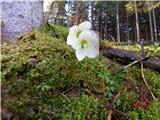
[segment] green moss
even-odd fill
[[[66,107],[69,109],[65,111],[63,111],[63,114],[65,114],[63,118],[63,120],[67,120],[71,119],[76,120],[86,120],[87,113],[90,117],[90,119],[96,120],[101,119],[107,115],[106,109],[102,107],[102,106],[95,98],[88,96],[83,95],[81,96],[77,99],[78,98],[72,98],[72,100],[71,100],[69,105],[68,106],[70,107]],[[67,114],[65,113],[66,111],[67,113]]]
[[[88,115],[94,120],[101,119],[107,119],[107,107],[112,98],[116,93],[120,92],[120,96],[115,104],[115,108],[126,113],[125,118],[129,120],[144,119],[159,119],[158,117],[159,101],[150,101],[150,106],[148,110],[134,108],[133,105],[139,98],[140,89],[144,84],[141,76],[139,67],[131,67],[124,71],[111,77],[111,72],[115,72],[121,66],[114,61],[109,60],[101,56],[99,58],[87,59],[87,58],[80,62],[76,59],[74,50],[65,43],[69,31],[65,28],[60,26],[51,25],[51,27],[43,26],[28,33],[20,37],[16,43],[6,42],[2,43],[2,57],[1,55],[2,69],[1,75],[2,81],[2,107],[12,112],[14,119],[61,119],[66,120],[71,119],[76,120],[80,119],[85,120]],[[158,100],[160,97],[160,76],[159,74],[148,69],[144,69],[145,77],[156,97]],[[131,90],[126,90],[125,87],[126,82],[131,84]],[[106,88],[104,92],[102,87],[102,82],[105,83]],[[109,46],[107,42],[108,46],[112,47],[112,43]],[[117,113],[113,112],[113,116]]]
[[[77,97],[80,101],[71,100],[69,104],[65,96],[69,96],[69,98],[74,98],[71,96],[80,95],[81,93],[81,84],[83,83],[84,87],[94,90],[95,88],[100,90],[101,86],[100,82],[102,79],[98,76],[99,72],[105,71],[105,65],[101,63],[98,59],[86,59],[80,62],[76,59],[74,50],[70,46],[66,45],[65,40],[67,36],[67,32],[62,28],[58,26],[53,26],[53,28],[56,32],[56,36],[52,35],[51,31],[46,32],[46,27],[35,30],[19,38],[19,41],[16,43],[4,43],[2,46],[2,89],[4,92],[7,88],[7,98],[3,98],[3,107],[7,107],[13,113],[15,118],[21,116],[26,118],[39,119],[39,118],[44,119],[49,116],[53,119],[60,119],[64,118],[69,115],[70,110],[76,110],[72,117],[78,119],[79,114],[83,118],[85,118],[85,114],[82,113],[87,113],[90,108],[93,113],[93,118],[96,118],[98,114],[98,110],[101,114],[101,108],[96,109],[98,102],[97,104],[96,98],[92,98],[85,96],[81,98]],[[65,91],[71,88],[74,87],[75,92],[73,95],[72,91],[66,92]],[[87,106],[76,106],[77,103],[82,104],[83,100]],[[68,109],[66,113],[64,113],[63,109]],[[62,95],[63,91],[66,93]]]
[[[141,48],[139,44],[130,44],[132,43],[128,44],[125,44],[121,43],[123,44],[119,43],[120,44],[116,43],[118,44],[111,42],[109,42],[105,40],[104,39],[101,43],[102,46],[105,47],[109,47],[116,48],[124,50],[133,51],[136,53],[140,53],[140,50]],[[160,49],[159,44],[147,44],[149,45],[144,45],[144,49],[146,54],[150,56],[156,57],[160,57],[160,56],[159,52],[160,54]]]
[[[39,29],[39,30],[49,34],[50,36],[64,40],[66,40],[68,33],[68,29],[66,27],[54,25],[55,24],[49,24],[49,26],[47,25],[45,25],[40,28]]]
[[[136,102],[137,102],[144,97],[146,97],[145,94],[149,94],[150,96],[148,89],[147,89],[141,76],[141,71],[139,67],[131,67],[126,70],[120,73],[113,77],[114,80],[116,80],[116,83],[115,86],[117,92],[118,90],[121,94],[120,98],[117,100],[116,104],[116,108],[126,113],[127,113],[126,120],[148,120],[152,119],[155,120],[159,120],[159,106],[160,108],[159,101],[157,100],[153,101],[147,100],[151,102],[146,102],[149,107],[149,109],[143,109],[143,107],[137,106],[140,108],[137,108],[134,106]],[[159,74],[148,69],[144,69],[144,72],[146,80],[148,83],[152,91],[158,100],[160,98],[159,94],[160,90],[159,84],[160,80],[160,76]],[[144,102],[145,105],[145,101],[141,101]]]
[[[125,118],[125,120],[160,120],[160,114],[159,116],[160,110],[160,102],[157,100],[155,100],[152,102],[151,103],[152,108],[151,106],[150,108],[146,110],[147,109],[139,109],[134,111],[130,111],[128,114]]]

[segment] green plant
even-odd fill
[[[130,111],[125,118],[127,120],[159,120],[160,118],[159,114],[160,112],[160,102],[157,100],[153,100],[155,101],[152,101],[150,106],[153,106],[151,107],[150,108],[146,110],[147,109],[137,109],[133,111]]]
[[[93,90],[97,89],[101,90],[99,81],[103,80],[98,75],[99,72],[105,71],[105,66],[97,58],[93,59],[86,59],[80,62],[78,62],[75,56],[74,51],[70,46],[66,45],[65,40],[67,33],[62,27],[56,26],[52,26],[56,33],[52,33],[51,31],[46,32],[46,27],[38,29],[36,29],[29,33],[20,37],[18,43],[13,43],[7,42],[2,44],[2,90],[6,92],[2,102],[2,107],[10,110],[13,114],[13,118],[16,119],[26,118],[27,119],[47,119],[48,117],[52,119],[63,119],[70,111],[63,113],[63,110],[73,109],[76,110],[76,104],[80,104],[77,110],[73,115],[73,117],[78,119],[78,115],[82,115],[82,113],[86,113],[90,108],[93,113],[93,118],[99,116],[97,115],[102,114],[101,108],[96,109],[95,107],[100,106],[94,97],[89,97],[85,96],[81,98],[82,88],[81,83],[83,83],[84,87]],[[72,100],[68,104],[68,99],[72,99],[76,96],[80,100],[79,102]],[[85,104],[89,104],[89,106],[80,107],[84,99]],[[72,93],[72,88],[75,93]],[[67,90],[71,89],[71,91]],[[98,110],[99,112],[95,112]]]

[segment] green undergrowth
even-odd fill
[[[2,44],[2,91],[3,107],[7,109],[12,112],[14,118],[20,117],[28,119],[49,119],[47,118],[56,119],[77,119],[75,120],[85,119],[88,111],[92,115],[93,119],[97,119],[101,116],[105,115],[107,111],[105,109],[95,98],[84,93],[82,89],[89,89],[101,92],[100,86],[103,79],[99,77],[99,73],[104,72],[106,67],[102,64],[98,58],[92,59],[86,59],[80,62],[76,59],[74,50],[70,46],[66,45],[65,40],[67,36],[67,30],[61,27],[55,26],[52,27],[52,32],[45,26],[44,28],[40,28],[40,30],[35,30],[19,38],[19,42],[13,43],[7,42]],[[53,32],[54,29],[56,33]]]
[[[1,115],[11,114],[12,118],[16,120],[21,119],[35,119],[46,120],[50,119],[63,120],[84,120],[88,119],[95,120],[107,120],[108,110],[109,105],[113,99],[113,96],[120,92],[120,96],[115,103],[115,108],[127,114],[122,119],[139,120],[148,120],[157,118],[158,120],[160,91],[160,75],[148,69],[144,69],[145,77],[149,84],[157,99],[156,101],[146,97],[147,101],[143,101],[146,106],[138,104],[142,97],[146,94],[150,97],[141,77],[139,67],[132,67],[114,76],[110,74],[121,66],[115,62],[101,56],[99,58],[89,59],[87,58],[80,62],[76,59],[74,50],[70,46],[66,45],[66,39],[69,31],[65,28],[60,26],[51,25],[50,27],[46,26],[34,30],[20,37],[16,43],[6,42],[3,43],[1,48],[2,52],[1,59],[2,64],[1,68],[2,88],[2,112],[5,108],[5,113]],[[114,111],[112,117],[118,120],[117,113]]]
[[[124,50],[133,51],[136,53],[140,54],[140,52],[141,46],[138,44],[116,44],[112,42],[108,42],[107,40],[102,40],[101,44],[102,42],[102,46],[103,45],[107,47],[117,48],[120,49]],[[146,54],[150,56],[156,57],[160,58],[160,53],[159,55],[160,51],[160,44],[158,43],[156,44],[152,44],[144,45],[144,49]]]
[[[116,108],[119,110],[125,112],[123,113],[127,113],[126,116],[123,117],[124,120],[149,120],[153,119],[154,120],[159,120],[160,118],[160,114],[159,116],[160,110],[160,74],[154,71],[152,71],[149,69],[144,69],[144,72],[145,78],[156,98],[154,101],[149,91],[146,87],[144,83],[143,79],[141,75],[141,71],[139,67],[135,66],[133,67],[127,68],[127,69],[123,71],[118,73],[114,76],[113,75],[112,79],[114,82],[114,92],[118,93],[119,92],[120,93],[120,97],[117,100],[115,104]],[[121,67],[121,65],[104,57],[101,58],[106,65],[107,70],[111,73],[115,72],[117,70]]]

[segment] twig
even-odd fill
[[[79,25],[80,20],[82,16],[81,14],[78,19],[76,24]]]
[[[112,110],[109,110],[107,120],[111,120]]]
[[[76,24],[79,25],[81,17],[82,17],[82,10],[78,11],[81,13],[78,14],[80,14]],[[81,4],[80,8],[82,8],[82,2],[81,0]]]
[[[73,89],[75,86],[73,86],[67,89],[67,90],[62,92],[62,94],[63,94]]]
[[[70,100],[65,94],[61,93],[62,96],[66,98],[69,103],[70,101]]]
[[[108,120],[111,120],[111,116],[113,112],[115,112],[119,114],[120,115],[125,116],[127,114],[123,112],[116,109],[115,110],[115,105],[114,107],[115,103],[120,96],[122,94],[118,93],[113,97],[113,99],[110,105],[109,104],[109,109],[108,118],[107,116]]]
[[[55,32],[55,31],[52,27],[48,21],[46,21],[46,25],[51,29],[54,34]]]
[[[47,118],[50,120],[52,119],[50,117],[47,113]]]
[[[137,63],[150,58],[148,55],[147,57],[138,59],[139,60],[134,61],[131,63],[125,66],[119,68],[119,70],[111,74],[113,75],[113,76],[117,74],[118,73],[123,71],[129,67],[133,66],[133,65],[137,64]]]
[[[140,62],[141,66],[141,74],[144,82],[151,95],[153,98],[154,99],[156,99],[148,84],[145,78],[144,74],[143,65],[143,61]],[[145,56],[144,50],[143,39],[141,41],[141,58],[144,58]]]
[[[151,95],[153,99],[156,99],[148,84],[145,78],[143,68],[143,62],[141,62],[141,74],[144,82]]]
[[[115,103],[120,96],[122,94],[119,93],[114,96],[112,101],[109,105],[105,105],[107,104],[102,101],[101,100],[101,99],[95,96],[97,95],[91,90],[87,89],[82,89],[84,93],[85,93],[91,96],[96,97],[96,99],[103,105],[104,105],[106,109],[109,109],[108,116],[107,115],[107,120],[111,120],[112,116],[113,111],[114,112],[117,113],[122,116],[125,116],[127,114],[123,112],[116,109],[114,106]]]
[[[123,112],[116,109],[113,110],[120,115],[126,116],[125,115],[127,114]]]

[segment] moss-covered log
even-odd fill
[[[114,59],[119,62],[125,65],[137,60],[141,58],[140,54],[138,54],[134,52],[125,50],[121,50],[116,48],[106,48],[102,50],[102,54],[107,57],[111,59]],[[159,72],[160,74],[160,59],[151,57],[147,59],[144,61],[144,66]]]

